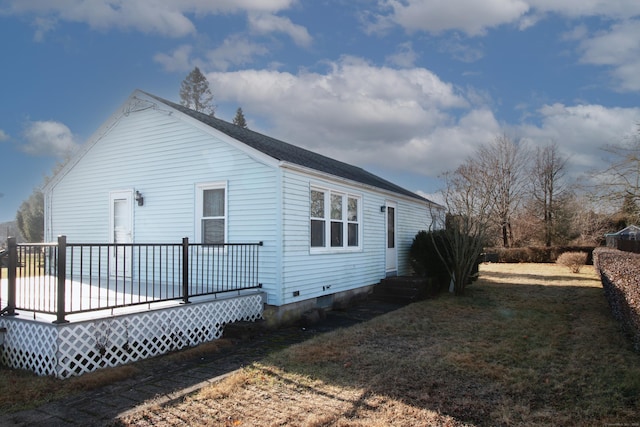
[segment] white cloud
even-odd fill
[[[443,42],[443,49],[461,61],[472,62],[482,57],[482,51],[459,42],[458,31],[469,37],[483,36],[491,29],[503,25],[511,25],[524,30],[553,15],[559,15],[572,20],[598,16],[603,22],[612,21],[611,27],[606,31],[591,35],[585,23],[579,23],[572,30],[560,35],[561,40],[579,42],[582,63],[610,67],[615,88],[620,91],[631,92],[640,90],[640,0],[618,0],[614,1],[600,0],[488,0],[480,2],[475,0],[449,0],[445,2],[438,0],[382,0],[379,13],[373,17],[369,30],[387,31],[390,26],[397,25],[410,32],[421,31],[437,34],[447,31],[452,31],[452,40]]]
[[[287,18],[265,13],[251,13],[249,16],[249,26],[252,31],[259,34],[268,34],[276,32],[284,33],[290,36],[294,42],[296,44],[303,47],[309,47],[312,42],[312,38],[304,27],[294,24]]]
[[[473,47],[468,43],[461,42],[459,37],[453,37],[446,40],[441,43],[439,50],[448,54],[455,59],[467,63],[471,63],[480,60],[484,55],[483,50],[477,47]]]
[[[609,31],[599,33],[582,41],[580,48],[582,52],[581,62],[589,64],[608,66],[612,67],[611,74],[618,89],[624,91],[640,91],[640,20],[630,20],[612,25]]]
[[[9,135],[1,129],[0,130],[0,142],[6,141],[9,140]]]
[[[557,142],[564,155],[569,156],[569,165],[576,173],[598,168],[602,166],[601,148],[608,144],[620,144],[626,136],[637,132],[637,125],[640,120],[640,108],[608,108],[601,105],[583,105],[567,106],[562,104],[544,105],[537,111],[541,121],[539,126],[527,125],[522,126],[518,129],[521,134],[535,144],[546,144],[552,141]]]
[[[189,45],[182,45],[167,54],[165,53],[158,53],[154,55],[154,60],[162,65],[165,70],[171,72],[186,72],[192,70],[195,65],[203,69],[211,69],[225,71],[234,66],[243,66],[252,63],[255,57],[268,54],[268,49],[264,46],[253,42],[241,35],[238,34],[227,37],[218,47],[205,52],[201,52],[202,57],[195,56],[193,46]]]
[[[484,108],[473,109],[463,94],[425,68],[396,69],[377,67],[356,58],[344,57],[339,62],[330,63],[327,73],[300,72],[296,74],[265,70],[246,70],[226,73],[216,72],[206,74],[218,101],[242,105],[244,110],[266,119],[272,126],[266,133],[336,158],[366,167],[371,166],[436,176],[469,154],[477,143],[491,139],[499,130],[499,126],[491,111]]]
[[[26,142],[20,149],[29,154],[51,156],[63,158],[71,154],[78,146],[73,135],[68,127],[60,122],[52,121],[34,121],[28,123],[23,135]]]
[[[487,109],[474,109],[469,111],[458,120],[450,117],[451,121],[436,125],[422,131],[416,130],[410,138],[394,143],[388,142],[379,146],[376,150],[363,150],[359,153],[353,153],[348,157],[386,168],[411,172],[433,177],[438,176],[446,171],[455,169],[460,163],[473,153],[478,145],[491,141],[500,133],[500,126],[491,111]]]
[[[132,29],[146,33],[155,33],[173,37],[179,37],[195,33],[195,25],[186,15],[195,15],[200,16],[213,14],[232,13],[244,11],[274,13],[289,8],[296,0],[126,0],[95,0],[91,1],[81,0],[9,0],[2,10],[4,14],[23,15],[34,15],[34,23],[37,27],[36,38],[40,38],[54,27],[57,21],[79,22],[87,24],[93,29],[108,30],[113,28]]]
[[[379,13],[373,16],[368,28],[369,31],[386,31],[391,25],[398,25],[409,31],[423,31],[437,34],[449,30],[460,31],[469,36],[483,36],[489,29],[504,25],[514,25],[521,30],[525,30],[551,14],[561,15],[571,19],[596,16],[617,20],[629,19],[640,14],[640,2],[636,0],[508,0],[450,0],[446,1],[436,0],[381,0]]]
[[[561,35],[561,39],[565,41],[580,41],[584,39],[588,36],[588,27],[584,24],[579,24],[571,30],[566,32]]]
[[[408,68],[413,67],[417,58],[417,55],[414,50],[411,42],[407,42],[399,45],[397,49],[396,53],[387,56],[386,59],[387,62],[398,67],[404,68]]]
[[[556,0],[527,0],[530,6],[540,11],[561,14],[568,17],[573,18],[596,16],[606,17],[612,19],[624,19],[632,17],[640,13],[640,3],[636,0],[564,0],[560,1]]]
[[[219,70],[226,70],[232,66],[239,66],[248,64],[252,62],[255,56],[267,55],[268,51],[267,48],[259,44],[252,42],[243,36],[239,35],[231,35],[219,46],[205,54],[207,64],[214,69]]]
[[[39,42],[43,41],[46,34],[54,29],[56,25],[56,20],[52,18],[44,17],[36,17],[34,20],[33,25],[36,29],[36,32],[34,34],[34,41]]]
[[[181,45],[169,54],[161,53],[154,54],[154,60],[162,65],[166,71],[173,72],[179,72],[190,71],[193,67],[190,59],[193,49],[192,45]]]
[[[530,119],[539,123],[509,127],[498,121],[489,107],[491,98],[469,88],[463,93],[425,68],[394,69],[374,66],[356,58],[346,57],[330,64],[326,73],[300,72],[296,74],[265,70],[247,70],[231,72],[214,72],[207,75],[219,101],[241,106],[260,123],[267,123],[265,133],[338,159],[370,169],[419,174],[425,177],[435,177],[446,171],[454,169],[480,145],[490,141],[503,132],[531,141],[533,145],[557,142],[565,155],[569,156],[571,172],[577,174],[600,165],[600,148],[606,144],[620,142],[624,136],[637,131],[637,125],[640,121],[640,108],[610,108],[600,105],[574,105],[554,104],[542,106]]]
[[[449,30],[459,30],[470,36],[484,35],[489,28],[495,27],[503,24],[516,22],[529,11],[529,6],[525,0],[487,0],[483,1],[471,0],[451,0],[447,1],[433,0],[385,0],[381,2],[384,10],[392,13],[377,16],[376,26],[384,26],[381,22],[392,22],[410,31],[426,31],[432,33],[439,33]]]

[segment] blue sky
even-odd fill
[[[0,75],[0,162],[4,177],[0,181],[0,222],[13,219],[19,206],[63,158],[83,143],[136,88],[179,102],[179,84],[195,65],[207,76],[217,105],[216,116],[231,121],[237,108],[241,106],[252,129],[365,168],[411,190],[429,195],[440,189],[439,174],[454,168],[478,146],[503,133],[534,146],[556,142],[569,161],[570,176],[579,179],[584,172],[599,165],[604,144],[616,144],[636,133],[640,122],[640,1],[636,0],[313,0],[0,0],[0,46],[3,58]]]

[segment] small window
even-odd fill
[[[226,240],[226,189],[224,184],[202,184],[197,187],[196,227],[197,237],[200,243],[209,244],[223,244]]]

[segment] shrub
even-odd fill
[[[411,266],[416,276],[433,278],[436,282],[434,287],[437,292],[449,284],[450,278],[446,266],[439,256],[435,244],[442,248],[447,244],[447,240],[445,239],[444,230],[440,230],[428,232],[423,230],[417,233],[413,240],[409,254]],[[445,253],[442,249],[440,253]]]
[[[640,255],[609,248],[600,247],[594,251],[594,265],[599,272],[606,297],[612,312],[613,317],[621,322],[625,330],[632,340],[635,349],[640,351],[640,277],[637,273],[640,269]]]
[[[587,254],[583,252],[565,252],[559,256],[556,262],[561,265],[567,266],[573,273],[579,273],[582,266],[586,265],[587,258]]]
[[[568,252],[583,252],[587,254],[587,260],[585,264],[589,265],[593,263],[592,258],[593,246],[558,246],[548,247],[531,246],[527,247],[505,248],[498,247],[487,248],[485,254],[485,261],[505,263],[551,263],[556,262],[558,257],[563,253]]]

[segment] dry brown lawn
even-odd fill
[[[442,295],[436,299],[415,303],[365,323],[328,333],[275,354],[173,405],[149,407],[120,421],[122,425],[292,426],[515,426],[638,425],[640,421],[640,358],[611,316],[598,279],[590,266],[575,275],[563,266],[535,264],[486,264],[481,266],[481,279],[470,287],[465,297]]]

